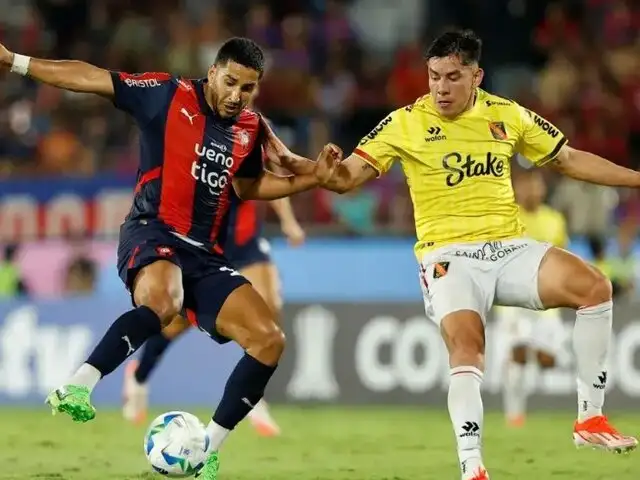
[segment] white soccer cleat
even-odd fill
[[[596,449],[600,449],[616,453],[627,453],[635,449],[638,445],[638,440],[634,437],[620,434],[609,422],[607,417],[601,415],[593,417],[581,422],[575,421],[573,434],[574,444],[578,447],[588,447]]]
[[[135,378],[135,372],[138,367],[138,360],[132,360],[125,366],[125,371],[123,389],[123,406],[122,411],[124,419],[135,424],[141,424],[145,422],[147,416],[148,402],[148,388],[144,385],[139,384]]]
[[[258,434],[267,437],[271,437],[280,435],[280,428],[272,417],[265,401],[262,398],[248,414],[248,419]]]

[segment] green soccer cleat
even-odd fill
[[[48,395],[45,402],[51,407],[54,415],[59,412],[66,413],[76,422],[86,422],[92,420],[95,416],[96,412],[95,408],[90,402],[90,391],[86,386],[66,385],[55,390]]]
[[[218,452],[212,452],[201,469],[195,474],[195,478],[201,478],[201,480],[218,480],[219,463]]]

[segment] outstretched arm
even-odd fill
[[[278,217],[279,218],[282,232],[287,238],[290,244],[294,246],[301,245],[305,240],[305,233],[298,221],[296,217],[289,198],[286,197],[270,201],[270,205],[273,209]]]
[[[22,75],[26,75],[41,82],[70,91],[97,94],[112,99],[114,95],[114,87],[109,71],[84,62],[71,60],[49,60],[32,58],[10,52],[4,45],[0,44],[0,69],[10,70]]]
[[[238,196],[244,200],[275,200],[308,190],[321,185],[325,185],[334,173],[340,158],[334,146],[329,144],[325,146],[319,156],[313,173],[303,175],[281,176],[265,170],[256,178],[245,178],[236,176],[233,180],[233,186]]]
[[[617,165],[597,155],[587,152],[575,149],[565,145],[560,151],[557,157],[549,163],[552,168],[562,174],[575,179],[595,184],[616,187],[640,187],[640,172]]]

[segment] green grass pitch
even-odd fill
[[[459,476],[447,411],[444,407],[440,410],[412,408],[275,408],[274,412],[283,427],[283,436],[275,439],[258,438],[246,424],[239,426],[221,451],[221,480],[458,480]],[[143,453],[142,442],[145,428],[127,425],[116,411],[99,410],[95,420],[87,424],[75,424],[61,415],[53,417],[44,409],[27,410],[0,408],[2,447],[0,451],[0,479],[100,480],[113,479],[159,479],[164,478],[151,472]],[[500,414],[488,414],[485,423],[485,460],[493,480],[509,479],[636,480],[640,477],[640,452],[619,456],[591,450],[576,450],[571,442],[572,412],[552,413],[532,414],[526,427],[519,430],[506,430]],[[621,429],[636,434],[640,432],[640,415],[619,414],[611,417]],[[209,416],[206,410],[192,411],[205,421]]]

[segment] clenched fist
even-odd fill
[[[342,159],[342,152],[339,148],[332,144],[326,144],[318,157],[314,173],[320,184],[323,185],[331,179],[338,165]]]

